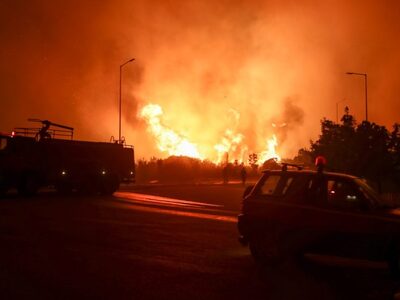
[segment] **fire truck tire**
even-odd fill
[[[80,183],[79,181],[78,187],[77,189],[80,194],[87,195],[94,195],[98,193],[98,189],[97,178],[96,178],[93,176],[86,176]]]
[[[73,189],[72,184],[71,184],[68,182],[61,182],[56,185],[56,189],[58,193],[64,195],[68,195],[72,193]]]
[[[112,174],[106,177],[101,184],[100,190],[101,194],[106,195],[111,195],[116,191],[118,190],[119,186],[119,179],[118,175],[114,174]]]
[[[18,193],[23,196],[27,197],[34,196],[37,192],[39,188],[39,182],[37,174],[33,172],[27,172],[22,175],[19,183],[17,187]]]
[[[2,172],[0,172],[0,198],[5,197],[3,196],[7,193],[8,189],[8,183],[7,185],[5,174],[4,176]]]

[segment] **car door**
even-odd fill
[[[369,258],[371,247],[375,238],[371,230],[370,217],[370,211],[365,198],[360,191],[352,178],[336,176],[331,176],[326,178],[326,197],[322,202],[319,210],[320,216],[316,225],[321,234],[321,238],[316,246],[317,249],[328,254],[346,257],[364,259]]]
[[[279,213],[279,208],[278,204],[282,198],[278,190],[282,177],[280,173],[266,173],[256,185],[251,197],[247,198],[244,206],[245,210],[244,212],[247,216],[251,223],[252,231],[261,232],[268,231],[270,226],[277,221]]]
[[[284,198],[281,205],[285,207],[284,212],[285,217],[281,217],[281,238],[283,246],[287,252],[296,253],[306,251],[316,243],[324,234],[321,230],[320,224],[323,219],[321,212],[321,204],[326,194],[326,180],[325,175],[312,173],[299,173],[284,196]]]

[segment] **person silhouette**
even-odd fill
[[[48,130],[50,126],[51,125],[49,121],[45,120],[46,121],[42,121],[43,126],[42,127],[36,135],[35,138],[39,140],[52,138]]]
[[[222,173],[223,179],[223,183],[226,184],[228,183],[228,167],[227,165],[223,168]]]
[[[240,173],[243,186],[244,184],[245,186],[246,181],[247,173],[244,166],[243,165]]]

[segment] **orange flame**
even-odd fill
[[[229,112],[230,121],[234,123],[233,129],[226,129],[223,137],[221,142],[215,145],[214,148],[217,152],[217,156],[216,163],[232,162],[236,160],[240,163],[247,160],[243,156],[247,153],[248,147],[243,143],[244,137],[243,133],[237,132],[237,127],[239,123],[240,113],[235,110],[231,108],[228,112]]]
[[[235,133],[233,130],[227,129],[223,138],[222,139],[221,143],[215,145],[214,148],[217,152],[218,157],[216,162],[219,163],[223,162],[225,158],[228,159],[230,158],[228,157],[230,153],[234,153],[237,151],[240,146],[242,142],[244,137],[243,135],[239,133]],[[242,159],[243,158],[240,158],[240,163]]]
[[[276,161],[280,161],[281,159],[279,155],[277,154],[276,149],[277,145],[278,145],[276,136],[277,135],[273,134],[272,138],[268,139],[267,142],[267,149],[264,151],[260,153],[260,161],[263,162],[268,160],[269,159],[274,158],[278,160]]]
[[[145,119],[148,124],[150,132],[155,136],[159,150],[163,152],[167,152],[169,155],[184,156],[192,157],[197,158],[201,158],[196,145],[190,142],[183,136],[177,133],[173,130],[169,128],[162,124],[161,119],[163,112],[161,106],[154,104],[147,104],[140,112],[140,116]]]
[[[190,140],[162,123],[163,111],[160,105],[154,104],[148,104],[143,107],[138,115],[145,120],[148,126],[148,131],[155,137],[158,149],[162,152],[168,153],[168,155],[183,156],[187,156],[202,159],[206,156],[200,154],[196,144],[189,141]],[[220,142],[214,145],[215,154],[214,157],[207,157],[218,163],[232,162],[237,161],[240,163],[247,163],[247,155],[249,151],[249,147],[245,143],[245,136],[236,129],[241,114],[231,108],[230,115],[234,118],[235,124],[232,129],[226,129],[222,137]],[[280,161],[280,157],[277,153],[276,148],[278,144],[275,133],[270,139],[267,139],[267,146],[265,150],[257,154],[261,163],[271,158],[275,158]],[[207,150],[207,146],[200,149]]]

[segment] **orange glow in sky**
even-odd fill
[[[0,70],[0,132],[11,132],[14,127],[28,127],[27,118],[46,119],[75,128],[74,137],[83,140],[109,141],[111,136],[118,136],[120,76],[122,101],[122,134],[128,143],[135,146],[136,158],[165,157],[172,155],[186,155],[221,162],[227,159],[245,161],[251,152],[265,158],[277,154],[283,158],[292,158],[300,148],[309,146],[310,139],[316,140],[320,132],[320,119],[326,118],[336,121],[336,107],[340,116],[347,105],[358,123],[364,120],[365,112],[364,79],[360,76],[348,76],[346,72],[368,73],[368,119],[389,128],[396,122],[400,122],[400,77],[397,72],[400,61],[400,1],[344,0],[331,1],[223,0],[181,1],[107,0],[98,2],[33,0],[29,1],[6,1],[0,5],[0,37],[1,41]],[[136,59],[123,67],[120,74],[120,65],[132,58]]]

